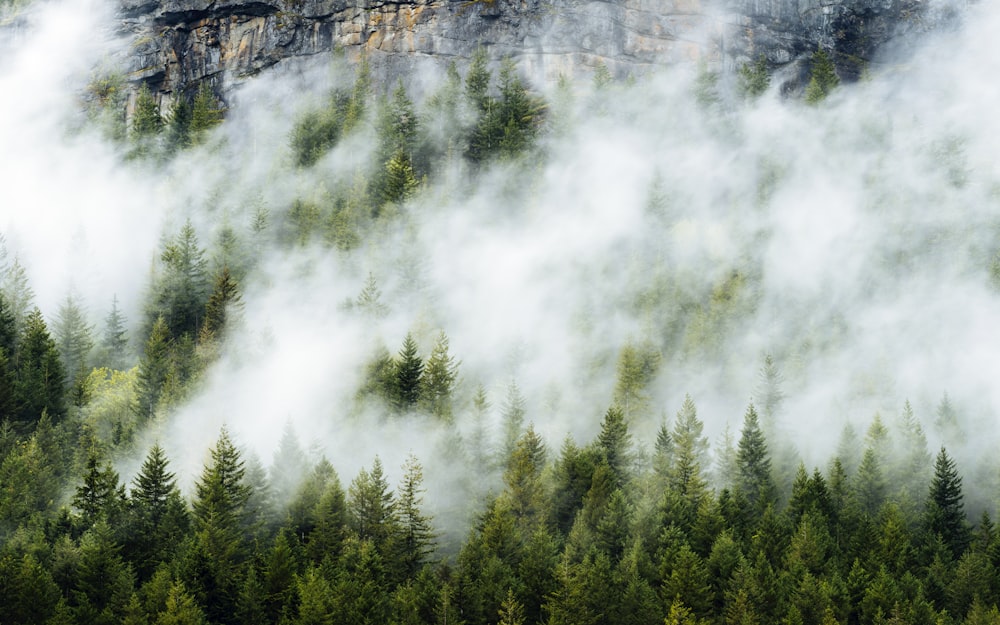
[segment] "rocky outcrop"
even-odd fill
[[[551,77],[603,62],[615,73],[625,74],[653,65],[696,59],[731,67],[763,54],[772,65],[787,64],[821,46],[833,52],[842,75],[851,76],[885,44],[902,34],[927,27],[924,0],[415,0],[403,2],[372,0],[121,0],[121,28],[134,37],[127,68],[133,81],[145,81],[162,94],[179,94],[207,78],[220,88],[274,66],[342,50],[352,58],[365,54],[377,76],[384,78],[408,74],[423,65],[443,66],[456,57],[467,58],[477,46],[486,46],[494,57],[514,56],[527,74],[536,78]]]

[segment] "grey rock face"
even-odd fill
[[[145,81],[165,96],[191,91],[198,82],[208,79],[219,89],[280,63],[344,50],[351,59],[366,55],[377,77],[390,79],[427,65],[443,66],[456,57],[467,58],[479,46],[487,47],[493,57],[512,56],[531,77],[549,78],[603,62],[617,75],[641,70],[647,66],[695,60],[732,67],[763,54],[771,65],[787,64],[821,47],[832,52],[840,73],[849,79],[888,41],[927,26],[925,0],[420,0],[401,2],[376,0],[121,0],[121,28],[135,37],[128,67],[132,81]]]

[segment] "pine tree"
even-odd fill
[[[128,354],[127,322],[125,317],[119,308],[117,294],[113,298],[111,310],[105,318],[101,345],[106,361],[106,366],[115,370],[123,370],[128,368],[127,358]]]
[[[607,410],[601,425],[601,430],[598,436],[597,443],[601,451],[603,458],[613,473],[617,486],[621,487],[627,482],[630,473],[632,440],[623,413],[619,408],[612,406]]]
[[[221,123],[223,119],[223,111],[212,89],[206,81],[202,81],[193,102],[190,121],[188,126],[190,139],[193,144],[198,144],[204,141],[208,131]]]
[[[349,486],[349,523],[359,539],[372,542],[379,553],[388,555],[390,541],[396,533],[398,527],[397,504],[384,475],[381,460],[376,456],[370,472],[363,468]]]
[[[85,312],[75,296],[69,295],[61,305],[57,314],[53,329],[63,365],[63,369],[67,374],[67,387],[71,386],[73,381],[86,374],[90,353],[93,346],[92,332],[93,328],[87,323]]]
[[[15,257],[13,262],[7,269],[0,282],[0,293],[3,294],[9,308],[9,312],[13,319],[13,326],[15,334],[19,338],[24,334],[24,324],[32,308],[34,293],[29,284],[26,271],[19,258]]]
[[[292,423],[287,421],[282,431],[269,473],[271,484],[279,498],[289,501],[297,493],[299,486],[307,477],[308,463]]]
[[[82,483],[77,488],[72,501],[73,507],[78,510],[84,527],[89,527],[102,520],[114,526],[118,524],[125,505],[125,494],[124,485],[119,485],[119,476],[110,463],[105,461],[98,449],[92,448],[88,454]]]
[[[200,342],[206,343],[221,337],[232,315],[240,309],[242,302],[238,284],[231,274],[228,266],[224,266],[216,278],[212,292],[207,301],[202,325],[199,337]]]
[[[144,352],[139,364],[138,377],[138,400],[139,408],[138,413],[141,418],[148,419],[153,417],[157,408],[171,368],[169,330],[164,318],[160,315],[153,325],[146,344]]]
[[[423,374],[423,401],[430,413],[449,422],[452,417],[452,394],[458,378],[458,364],[449,353],[449,341],[447,335],[441,331],[425,367]]]
[[[508,589],[506,597],[502,603],[498,614],[499,618],[498,625],[525,625],[525,620],[524,609],[522,605],[516,598],[512,589]]]
[[[195,496],[192,507],[197,527],[200,531],[218,532],[225,542],[217,545],[224,549],[214,555],[210,550],[209,555],[228,559],[233,558],[239,546],[247,503],[253,493],[245,481],[246,470],[242,454],[234,444],[226,428],[223,428],[210,454],[211,460],[204,468],[195,486]]]
[[[200,247],[194,227],[189,219],[175,237],[166,244],[160,256],[163,272],[155,281],[147,318],[150,329],[159,316],[163,317],[171,337],[178,338],[185,333],[195,337],[201,326],[209,291],[205,251]]]
[[[411,333],[407,333],[397,359],[394,366],[394,383],[393,387],[394,403],[397,409],[402,410],[410,409],[416,405],[422,394],[424,366],[423,360],[419,356],[416,342],[413,338]]]
[[[377,194],[382,204],[388,204],[401,203],[411,197],[418,187],[418,183],[411,159],[406,152],[400,149],[393,153],[385,164],[381,182],[377,190]]]
[[[385,317],[388,313],[388,308],[381,300],[381,292],[377,284],[374,274],[370,272],[367,278],[364,286],[354,303],[357,308],[367,315],[375,319],[380,319]]]
[[[526,411],[526,403],[516,382],[512,380],[508,386],[504,403],[501,414],[502,439],[501,458],[501,465],[506,464],[507,460],[513,452],[522,433]]]
[[[410,579],[416,575],[433,549],[434,534],[429,519],[420,511],[423,500],[423,473],[421,465],[414,456],[410,455],[403,466],[404,475],[398,491],[399,495],[397,507],[400,530],[397,544],[399,551],[396,559],[401,569],[401,580]]]
[[[133,480],[129,504],[132,521],[126,547],[131,554],[130,560],[134,562],[140,579],[145,580],[150,576],[160,562],[170,558],[172,548],[176,547],[188,529],[188,513],[176,483],[175,475],[167,470],[168,460],[162,447],[157,443],[150,448],[139,472]]]
[[[646,389],[655,376],[660,364],[660,353],[648,345],[636,346],[629,342],[622,349],[619,355],[617,366],[617,377],[614,398],[615,402],[622,410],[627,419],[634,420],[632,415],[642,415],[648,407],[649,398]]]
[[[145,140],[160,133],[163,126],[163,120],[160,113],[160,107],[150,90],[148,84],[143,82],[137,93],[132,120],[132,137],[138,141]]]
[[[752,100],[757,98],[765,92],[770,85],[770,77],[768,72],[767,61],[765,56],[761,53],[753,63],[745,63],[740,66],[739,73],[739,89],[745,98]]]
[[[171,110],[166,121],[166,136],[168,149],[174,151],[185,149],[191,145],[190,129],[192,118],[192,108],[183,95],[179,95],[177,100]]]
[[[774,503],[776,498],[775,488],[771,474],[771,462],[765,438],[760,426],[755,408],[751,403],[745,414],[743,428],[738,446],[737,465],[739,472],[739,482],[738,487],[752,507],[760,513],[769,505]]]
[[[62,415],[64,411],[64,387],[66,377],[55,341],[51,337],[40,310],[36,307],[25,319],[23,327],[15,372],[15,393],[17,408],[14,421],[22,432],[27,432],[41,416],[44,410],[54,418]]]
[[[925,509],[924,526],[926,531],[932,535],[939,535],[956,559],[963,553],[970,543],[971,534],[963,503],[962,480],[953,461],[942,446],[935,462],[935,470]]]
[[[823,100],[839,85],[840,81],[833,63],[825,51],[820,48],[812,55],[811,64],[811,76],[805,92],[805,102],[814,106]]]

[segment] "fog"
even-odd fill
[[[350,85],[351,69],[334,64],[264,76],[241,85],[231,96],[229,118],[206,143],[159,167],[124,161],[120,149],[81,121],[81,99],[93,69],[123,44],[102,36],[109,17],[98,2],[40,3],[0,66],[0,225],[9,251],[26,267],[38,304],[50,319],[70,285],[78,290],[97,321],[117,293],[134,325],[141,320],[143,294],[161,242],[190,218],[208,248],[226,224],[249,246],[252,218],[266,208],[270,226],[244,283],[241,321],[189,397],[141,436],[162,441],[183,484],[193,483],[222,424],[268,465],[286,422],[293,425],[304,446],[329,457],[345,483],[379,454],[394,481],[410,451],[428,467],[428,498],[437,510],[464,505],[453,484],[475,473],[456,460],[455,441],[426,415],[391,416],[376,406],[357,407],[355,392],[378,345],[394,354],[411,331],[426,358],[440,329],[461,365],[455,412],[459,430],[468,433],[472,393],[480,383],[488,390],[494,438],[507,386],[514,380],[527,399],[527,418],[544,437],[553,456],[567,434],[583,444],[594,436],[614,394],[617,358],[625,344],[652,344],[662,362],[631,425],[639,445],[650,448],[656,428],[691,395],[714,443],[727,425],[738,430],[747,404],[755,399],[765,354],[772,355],[783,376],[785,400],[776,416],[775,435],[792,444],[808,465],[826,466],[845,423],[863,433],[876,412],[891,424],[909,399],[934,449],[943,442],[933,427],[936,406],[946,392],[975,436],[958,452],[960,467],[983,460],[997,439],[999,353],[992,344],[1000,303],[990,272],[1000,232],[1000,162],[997,157],[1000,55],[991,41],[1000,28],[1000,7],[980,2],[957,30],[925,36],[910,57],[883,59],[865,82],[842,86],[816,108],[780,95],[777,83],[754,103],[727,97],[712,104],[696,97],[697,67],[668,67],[597,93],[585,78],[568,95],[553,85],[532,85],[550,100],[549,119],[572,120],[543,134],[542,159],[474,172],[458,164],[434,174],[394,219],[381,220],[356,250],[344,253],[318,242],[294,246],[279,243],[291,203],[349,184],[373,146],[370,128],[347,138],[309,170],[294,169],[287,142],[295,115],[335,84]],[[369,319],[343,306],[360,292],[369,273],[376,278],[390,314]],[[725,95],[734,77],[725,73],[719,90]]]

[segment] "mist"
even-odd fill
[[[380,346],[395,354],[410,331],[426,357],[442,329],[461,368],[454,415],[459,432],[468,432],[472,394],[482,383],[492,404],[490,431],[496,439],[506,388],[515,381],[526,399],[526,418],[547,441],[552,458],[567,435],[582,443],[592,439],[614,397],[617,361],[624,345],[651,344],[661,358],[655,379],[642,390],[648,401],[629,415],[637,444],[650,448],[657,428],[691,395],[714,443],[727,426],[738,429],[746,406],[757,398],[764,355],[771,355],[782,373],[784,397],[772,431],[809,465],[826,466],[846,423],[863,433],[877,412],[890,423],[909,399],[934,449],[944,442],[933,426],[936,406],[946,392],[975,436],[953,453],[968,464],[983,462],[997,440],[999,353],[990,343],[1000,306],[990,267],[999,249],[1000,165],[997,159],[1000,54],[990,42],[1000,27],[1000,7],[980,2],[957,30],[928,35],[907,58],[887,58],[873,66],[869,80],[842,86],[816,108],[782,96],[777,83],[752,103],[727,94],[734,76],[722,72],[718,101],[699,98],[697,67],[665,67],[598,91],[585,78],[564,86],[533,84],[550,102],[549,118],[571,121],[545,131],[536,161],[501,162],[477,172],[456,162],[431,177],[392,219],[382,219],[356,248],[346,253],[316,240],[287,246],[288,210],[298,198],[314,199],[350,183],[374,147],[371,118],[309,169],[294,167],[288,141],[296,115],[354,77],[349,66],[327,62],[248,80],[233,91],[227,121],[203,144],[158,167],[123,160],[122,150],[80,119],[93,69],[124,46],[103,25],[112,22],[102,2],[34,4],[25,29],[0,64],[1,226],[9,256],[26,267],[38,305],[49,319],[70,287],[79,292],[97,324],[116,293],[138,334],[143,295],[162,243],[190,218],[208,249],[226,226],[249,246],[254,216],[265,213],[269,220],[242,283],[243,308],[220,353],[181,404],[139,436],[163,443],[183,485],[193,484],[222,425],[267,465],[289,422],[314,458],[326,455],[346,483],[379,454],[394,483],[407,454],[414,453],[428,469],[428,506],[440,512],[468,506],[454,484],[471,474],[445,428],[423,414],[396,416],[355,399],[366,366]],[[356,299],[370,274],[376,278],[389,314],[368,319],[344,303]]]

